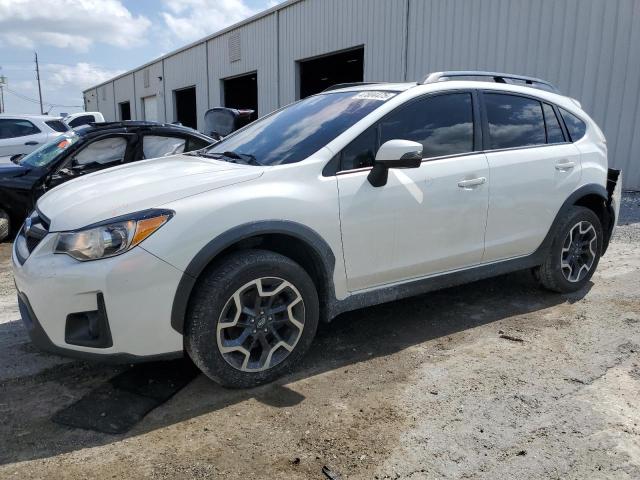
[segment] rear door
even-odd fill
[[[25,119],[14,119],[2,118],[0,121],[0,157],[11,156],[17,154],[25,154],[31,152],[46,142],[46,133],[43,133],[32,121]]]
[[[488,165],[484,154],[479,151],[478,132],[474,131],[474,104],[471,92],[458,92],[423,97],[395,110],[358,137],[340,153],[341,169],[337,176],[344,255],[349,290],[353,291],[429,275],[477,264],[482,260],[488,200]],[[377,188],[368,183],[367,176],[379,145],[391,139],[419,141],[424,147],[422,164],[418,169],[390,169],[387,184]]]
[[[484,112],[484,134],[485,150],[489,164],[491,181],[484,261],[488,262],[526,255],[535,251],[544,239],[559,209],[578,184],[581,174],[580,152],[565,136],[555,107],[533,97],[489,91],[482,93]]]

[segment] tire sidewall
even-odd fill
[[[0,210],[0,241],[3,241],[10,236],[10,219],[8,215],[4,210]]]
[[[305,271],[289,258],[271,252],[254,250],[228,259],[218,267],[207,273],[196,288],[188,313],[185,334],[185,347],[195,363],[208,376],[224,386],[234,388],[246,388],[269,382],[291,371],[308,349],[316,333],[319,317],[318,298],[314,283]],[[219,350],[217,340],[217,326],[221,312],[234,293],[244,285],[256,279],[266,277],[277,277],[286,280],[297,288],[304,302],[305,312],[305,319],[303,332],[294,349],[283,361],[274,367],[261,372],[243,372],[230,365]]]
[[[573,292],[581,289],[588,283],[595,272],[601,256],[604,238],[601,223],[597,215],[591,210],[584,207],[574,207],[565,218],[559,227],[551,248],[548,261],[555,282],[562,291],[569,292]],[[596,257],[593,264],[585,277],[578,282],[571,282],[567,280],[562,272],[561,261],[562,249],[567,236],[572,228],[581,221],[587,221],[595,228],[597,237]]]

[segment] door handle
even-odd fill
[[[29,146],[39,145],[38,144],[38,142],[34,141],[29,141],[24,144],[24,145]]]
[[[487,179],[484,177],[479,177],[472,179],[459,181],[458,184],[459,188],[470,189],[479,186],[485,183]]]
[[[572,161],[566,161],[568,162],[559,163],[555,165],[556,170],[561,171],[566,171],[570,170],[574,168],[576,164]]]

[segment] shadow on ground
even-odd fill
[[[189,408],[180,408],[181,402],[170,402],[159,407],[161,414],[143,420],[125,435],[112,435],[59,426],[51,420],[55,413],[70,405],[127,368],[74,362],[49,369],[35,376],[7,381],[0,386],[0,437],[8,445],[0,446],[0,464],[50,457],[80,449],[112,443],[200,416],[252,398],[274,407],[288,407],[305,401],[305,397],[287,387],[288,383],[375,358],[392,354],[422,343],[432,341],[434,350],[444,347],[452,334],[514,316],[539,311],[561,303],[578,301],[588,292],[590,286],[578,293],[564,296],[540,290],[526,271],[500,277],[344,314],[328,325],[322,326],[309,353],[296,372],[272,384],[249,390],[226,390],[211,382],[205,382],[197,399],[189,398]]]

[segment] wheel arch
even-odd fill
[[[227,255],[238,250],[256,248],[272,251],[290,258],[297,263],[309,274],[317,288],[320,305],[320,319],[327,319],[329,307],[335,300],[333,277],[335,266],[335,256],[332,250],[322,237],[312,229],[299,223],[282,220],[270,220],[244,224],[231,229],[210,241],[196,254],[187,267],[179,283],[174,297],[171,314],[171,326],[180,333],[184,333],[185,319],[193,289],[201,275]]]

